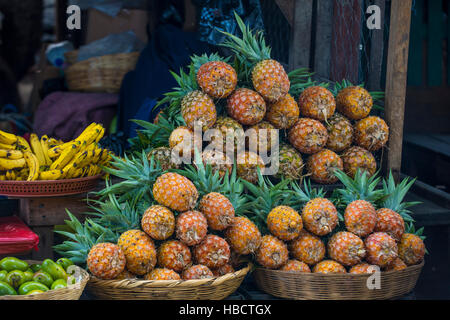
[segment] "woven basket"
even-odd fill
[[[124,53],[107,55],[91,58],[83,61],[77,62],[70,66],[65,70],[65,74],[68,87],[70,91],[91,92],[97,92],[118,93],[124,76],[128,72],[134,68],[139,56],[139,52],[133,52],[131,53]],[[66,53],[66,57],[68,60],[73,62],[75,53]]]
[[[72,195],[85,193],[95,189],[101,179],[102,174],[94,176],[73,179],[51,180],[23,181],[14,181],[12,180],[0,181],[0,195],[3,195],[13,197],[50,197]]]
[[[87,285],[87,290],[99,299],[128,300],[220,300],[224,299],[237,290],[243,280],[250,270],[251,265],[248,266],[235,272],[217,278],[194,280],[160,280],[156,281],[142,280],[102,280],[92,276]]]
[[[263,268],[256,268],[253,274],[257,285],[261,290],[274,296],[283,298],[301,300],[362,300],[385,299],[397,298],[410,292],[414,289],[424,264],[424,261],[421,264],[409,267],[400,271],[395,271],[381,272],[380,289],[375,289],[371,290],[367,288],[367,280],[370,275],[358,274],[329,274],[307,273],[294,273],[276,270],[271,270]]]
[[[47,292],[29,295],[13,295],[0,296],[0,300],[79,300],[80,297],[90,277],[88,273],[83,269],[77,266],[76,267],[80,274],[80,281],[72,285],[70,285],[65,288],[58,289],[52,290],[47,291]],[[31,260],[26,260],[29,264],[38,263],[42,262]]]

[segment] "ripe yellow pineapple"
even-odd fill
[[[135,274],[140,275],[146,274],[156,266],[156,249],[152,240],[145,232],[138,230],[130,230],[123,233],[118,240],[118,245],[125,254],[127,270]]]
[[[145,280],[181,280],[181,278],[179,274],[173,270],[165,268],[156,268],[144,276]]]
[[[319,262],[323,260],[326,252],[325,244],[323,242],[320,238],[309,233],[302,229],[300,236],[296,239],[290,242],[289,247],[290,254],[296,259],[305,263],[309,265],[314,265]]]
[[[275,138],[277,137],[277,132],[273,125],[266,121],[262,121],[257,124],[250,127],[246,132],[248,135],[248,149],[262,155],[268,154],[271,149],[272,143],[272,137]],[[273,142],[277,143],[276,141]]]
[[[265,117],[265,119],[271,123],[275,128],[280,129],[290,129],[295,123],[298,120],[300,113],[298,105],[294,98],[288,93],[281,99],[274,103],[269,103],[267,107],[267,111]]]
[[[399,257],[408,265],[414,265],[420,263],[423,259],[426,251],[424,243],[422,239],[418,236],[414,234],[410,233],[404,233],[398,245],[398,249]]]
[[[261,157],[257,154],[253,152],[249,151],[245,151],[238,154],[236,162],[237,166],[236,170],[239,177],[252,183],[257,183],[258,179],[258,172],[257,174],[258,167],[261,171],[264,167],[264,163]]]
[[[271,235],[266,235],[261,239],[261,244],[256,254],[256,258],[259,264],[267,268],[272,269],[277,269],[287,263],[289,254],[287,246],[284,242],[277,238]]]
[[[289,131],[289,135],[288,133],[290,143],[299,151],[306,154],[312,154],[317,152],[323,149],[326,144],[328,137],[327,130],[323,124],[316,120],[308,118],[300,118]]]
[[[353,141],[353,136],[354,130],[352,125],[350,121],[345,117],[339,113],[336,113],[327,120],[326,126],[328,133],[328,138],[326,146],[329,149],[335,152],[341,152],[348,148],[352,145]]]
[[[204,265],[210,268],[218,268],[228,263],[230,256],[230,248],[228,244],[224,239],[220,237],[215,235],[209,234],[199,245],[195,246],[193,252],[196,263]]]
[[[358,121],[355,125],[355,143],[359,146],[364,148],[370,151],[376,151],[380,149],[385,146],[388,140],[389,134],[389,128],[384,120],[375,116],[371,116]]]
[[[360,263],[365,256],[366,252],[363,240],[354,234],[350,232],[338,232],[332,236],[328,243],[328,253],[330,258],[340,263],[345,266],[352,266]]]
[[[324,184],[330,184],[334,183],[338,180],[335,174],[336,170],[343,170],[343,161],[337,154],[330,150],[324,149],[310,156],[307,162],[307,171],[313,181]]]
[[[170,172],[164,174],[157,178],[157,179],[153,186],[153,198],[160,204],[170,208],[170,209],[183,212],[192,209],[196,204],[198,197],[198,191],[192,182],[188,179],[180,174]]]
[[[147,159],[150,161],[152,158],[160,164],[162,171],[166,171],[170,169],[178,169],[179,165],[172,160],[171,153],[171,149],[167,147],[159,147],[152,149],[147,155]]]
[[[219,116],[215,124],[212,128],[219,130],[222,135],[222,141],[218,141],[216,137],[212,136],[211,140],[215,145],[220,147],[221,149],[220,151],[226,152],[227,154],[236,153],[239,148],[244,148],[244,131],[242,125],[237,121],[229,117]],[[227,136],[229,141],[227,146]]]
[[[269,230],[272,234],[280,239],[285,241],[289,241],[294,239],[298,237],[303,227],[302,219],[299,213],[292,208],[288,206],[277,206],[268,213],[267,220],[267,225]]]
[[[396,259],[385,267],[385,271],[399,271],[407,268],[407,266],[403,260],[398,257]]]
[[[398,254],[398,248],[395,240],[386,233],[382,232],[376,232],[369,235],[365,240],[365,244],[367,255],[366,259],[369,263],[377,265],[381,267],[385,267],[391,263],[397,258]]]
[[[237,76],[236,72],[233,67],[225,62],[221,61],[210,61],[201,65],[197,72],[196,79],[203,92],[214,98],[224,98],[231,94],[235,88],[237,83]]]
[[[145,211],[141,221],[141,226],[144,231],[152,238],[156,240],[164,240],[169,238],[173,234],[175,226],[175,218],[172,212],[167,208],[163,206],[159,205],[153,205]]]
[[[254,125],[262,121],[265,115],[266,111],[266,104],[263,98],[256,92],[246,88],[239,88],[230,95],[227,100],[227,111],[230,116],[241,124],[246,125]]]
[[[279,162],[279,166],[278,171],[276,175],[279,178],[284,178],[294,180],[298,180],[302,179],[303,175],[303,169],[304,165],[302,157],[300,153],[296,149],[287,144],[284,143],[280,145],[279,150],[278,156]]]
[[[245,217],[235,217],[231,226],[225,230],[226,238],[230,245],[233,250],[237,253],[242,255],[246,255],[251,253],[255,253],[259,247],[261,242],[261,234],[259,230],[255,224]]]
[[[90,249],[87,259],[87,266],[90,272],[95,276],[101,279],[114,279],[125,269],[126,263],[125,255],[120,247],[114,244],[110,243],[98,243]]]
[[[326,121],[334,114],[336,107],[336,102],[334,97],[332,93],[327,89],[323,87],[317,86],[313,86],[305,89],[302,93],[299,98],[299,104],[300,112],[304,118],[305,117],[312,118],[321,121]]]
[[[198,245],[206,236],[208,227],[206,218],[201,212],[193,210],[194,211],[188,211],[181,214],[177,217],[176,224],[176,234],[178,239],[183,243],[189,246]]]
[[[361,237],[364,237],[372,233],[376,225],[377,219],[377,215],[374,206],[369,202],[365,200],[356,200],[347,205],[344,215],[345,225],[348,230]]]
[[[216,108],[212,99],[206,94],[201,91],[197,90],[191,92],[184,96],[181,102],[181,113],[186,124],[188,128],[193,129],[196,124],[201,125],[203,131],[205,131],[213,126],[216,120],[217,114]]]
[[[296,260],[288,260],[288,261],[280,270],[284,271],[293,272],[302,272],[311,273],[310,267],[306,264],[303,262]]]
[[[309,200],[302,209],[302,217],[304,224],[305,228],[310,232],[314,234],[319,236],[323,236],[328,234],[332,232],[338,223],[338,215],[337,210],[333,203],[329,200],[325,198],[320,197]]]
[[[190,265],[191,265],[192,259],[191,253],[189,247],[179,241],[175,240],[168,240],[160,245],[158,249],[157,256],[158,265],[163,268],[171,269],[177,272],[180,272]]]
[[[218,277],[222,276],[226,274],[235,272],[235,271],[232,265],[228,263],[218,268],[210,270],[212,271],[214,276],[217,277]]]
[[[390,209],[386,208],[381,208],[377,210],[377,222],[374,232],[384,232],[388,234],[397,241],[400,241],[405,230],[405,226],[404,221],[401,215]]]
[[[118,276],[113,279],[118,280],[131,279],[135,279],[137,278],[135,274],[132,273],[125,268]]]
[[[336,97],[337,109],[343,114],[347,117],[353,120],[359,120],[364,118],[368,116],[371,110],[373,105],[373,101],[372,97],[368,91],[361,87],[357,86],[348,87],[341,90]]]
[[[364,262],[365,263],[360,263],[356,265],[353,266],[349,271],[349,273],[354,274],[369,274],[375,272],[375,268],[372,268],[373,266],[369,264]]]
[[[323,260],[314,266],[313,271],[315,273],[331,274],[336,273],[347,273],[346,269],[339,263],[333,260]]]
[[[211,165],[213,174],[218,171],[220,177],[224,177],[227,172],[231,175],[233,161],[222,152],[215,149],[207,149],[202,154],[202,161],[204,165],[208,164]]]
[[[194,265],[189,267],[183,271],[182,276],[183,280],[205,279],[211,278],[215,277],[214,276],[211,270],[206,266],[200,264],[198,265]]]
[[[171,132],[169,139],[169,145],[173,152],[181,157],[193,157],[194,153],[194,149],[201,150],[201,146],[200,141],[196,141],[199,139],[194,139],[194,132],[186,126],[180,126]],[[187,155],[184,151],[188,151]]]
[[[225,229],[231,225],[235,216],[235,211],[233,206],[229,199],[221,194],[216,192],[212,192],[204,196],[201,200],[199,204],[199,209],[204,215],[208,221],[208,225],[212,230],[216,230],[221,231]]]
[[[376,173],[377,166],[376,161],[374,157],[370,152],[363,148],[357,146],[353,146],[346,150],[341,156],[343,161],[344,171],[348,176],[354,177],[359,168],[360,172],[367,171],[368,175],[371,176]]]

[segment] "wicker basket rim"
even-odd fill
[[[52,180],[44,180],[26,181],[6,180],[2,180],[1,179],[0,184],[9,185],[36,185],[57,184],[63,184],[81,182],[93,180],[101,178],[104,174],[98,174],[98,175],[79,178],[68,179]]]
[[[89,64],[95,61],[108,60],[112,60],[123,57],[132,57],[136,56],[137,59],[138,55],[139,57],[140,51],[133,51],[135,52],[125,53],[108,54],[106,55],[96,56],[80,61],[76,61],[72,64],[67,67],[66,72],[70,72],[70,70],[77,69],[86,64]],[[102,67],[105,68],[105,66]]]

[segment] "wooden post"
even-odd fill
[[[401,165],[404,116],[405,104],[408,58],[412,0],[393,0],[391,4],[391,11],[390,32],[387,62],[385,112],[386,110],[386,119],[390,129],[389,145],[387,157],[387,168],[391,170],[395,178],[399,180]]]
[[[367,86],[369,90],[381,90],[381,83],[382,69],[384,50],[384,35],[385,27],[384,29],[385,13],[385,0],[375,0],[374,4],[379,6],[381,10],[381,29],[377,30],[377,29],[370,31],[372,32],[370,52],[370,68]]]
[[[301,67],[310,67],[311,37],[311,31],[313,7],[313,0],[296,0],[294,3],[294,11],[289,52],[289,69],[292,70]]]

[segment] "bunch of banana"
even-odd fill
[[[34,133],[31,134],[29,143],[22,137],[11,134],[0,130],[0,180],[27,180],[25,181],[67,179],[98,175],[102,172],[102,167],[107,165],[111,159],[111,155],[110,151],[100,148],[98,143],[103,136],[105,131],[101,124],[92,123],[75,139],[69,142],[65,142],[44,135],[40,138]]]

